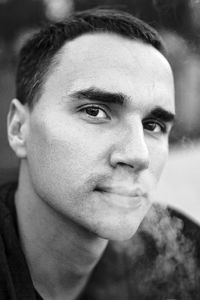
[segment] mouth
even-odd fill
[[[115,189],[108,187],[98,187],[94,190],[102,196],[104,200],[108,201],[109,204],[113,204],[119,206],[120,208],[131,209],[136,209],[138,208],[145,203],[148,202],[148,197],[147,193],[142,190],[141,188],[137,188],[132,190],[123,188],[124,187],[113,188]]]
[[[140,188],[136,188],[131,190],[123,187],[114,188],[106,187],[97,187],[95,190],[99,192],[106,193],[114,194],[117,195],[122,196],[135,198],[136,197],[147,197],[147,193]]]

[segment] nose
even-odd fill
[[[112,152],[110,158],[110,164],[115,168],[117,167],[130,168],[134,170],[134,172],[139,172],[148,168],[149,164],[149,152],[148,147],[145,140],[143,125],[140,119],[138,119],[123,127],[118,135],[117,139],[113,147]]]

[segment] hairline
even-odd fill
[[[16,90],[18,99],[22,104],[26,104],[31,109],[39,100],[43,92],[44,85],[48,78],[49,74],[59,61],[57,59],[60,53],[67,43],[76,39],[84,35],[106,33],[119,36],[131,40],[137,40],[150,45],[162,54],[161,55],[167,59],[166,54],[166,50],[162,39],[157,31],[145,22],[135,17],[128,13],[119,10],[95,8],[93,9],[77,12],[76,12],[69,16],[65,21],[47,24],[43,28],[24,44],[20,52],[16,77]]]
[[[80,34],[79,35],[65,41],[63,45],[58,49],[57,50],[50,59],[50,61],[49,65],[45,67],[44,71],[41,77],[42,79],[32,100],[31,103],[27,102],[25,104],[29,109],[30,111],[34,109],[35,106],[43,95],[45,85],[47,82],[49,77],[56,69],[61,63],[62,57],[64,54],[64,50],[65,48],[68,52],[67,48],[68,44],[73,41],[78,39],[84,36],[101,35],[107,35],[119,37],[130,41],[134,41],[142,44],[151,46],[154,49],[167,60],[163,52],[157,48],[150,41],[142,39],[141,37],[127,36],[124,35],[110,30],[95,29],[95,31],[84,32]]]

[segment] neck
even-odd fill
[[[66,294],[68,299],[76,299],[83,289],[91,273],[101,256],[107,244],[107,241],[98,237],[77,224],[58,213],[44,201],[37,196],[33,191],[31,186],[27,183],[25,184],[20,178],[18,187],[15,198],[16,207],[18,219],[19,233],[23,250],[26,258],[35,288],[44,299],[66,299]]]

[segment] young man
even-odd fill
[[[92,10],[72,15],[65,22],[50,25],[39,32],[23,47],[20,56],[17,77],[17,98],[12,100],[8,117],[8,137],[10,145],[20,160],[19,177],[17,186],[8,186],[1,190],[1,256],[0,299],[68,299],[112,299],[113,291],[106,295],[93,284],[93,272],[105,250],[109,240],[127,240],[133,236],[151,205],[151,193],[155,188],[168,154],[168,138],[174,116],[174,91],[172,71],[164,55],[162,44],[157,33],[146,24],[126,13],[106,10]],[[120,299],[134,299],[126,290]]]

